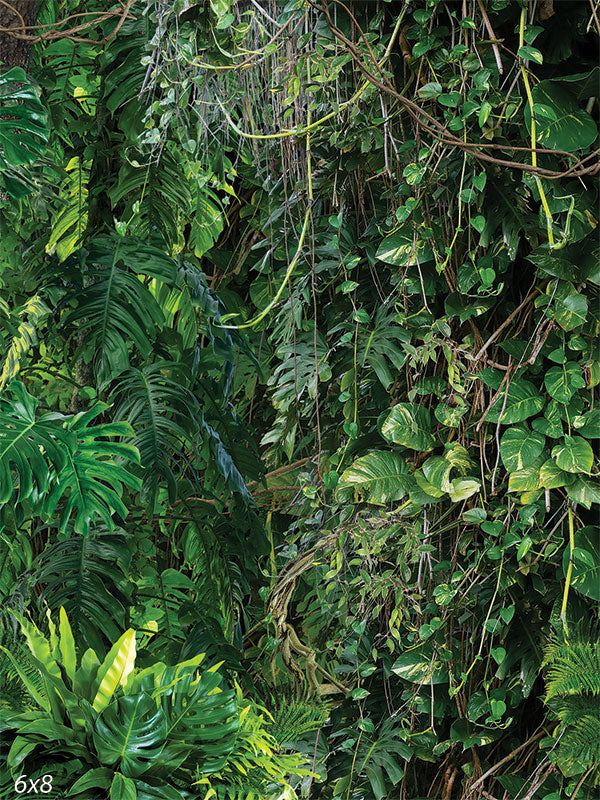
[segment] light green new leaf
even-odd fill
[[[342,499],[351,501],[354,495],[355,501],[369,502],[376,505],[382,505],[389,502],[398,500],[406,495],[408,491],[409,481],[407,467],[404,461],[398,454],[387,451],[375,451],[360,457],[348,468],[344,471],[337,486],[336,495]]]
[[[597,528],[589,526],[581,529],[575,533],[575,543],[573,563],[571,578],[571,585],[579,592],[595,601],[600,601],[600,543]],[[569,562],[570,552],[568,546],[563,552],[563,571],[566,577]]]
[[[12,336],[0,374],[0,392],[18,374],[20,367],[20,362],[23,357],[37,341],[37,328],[50,312],[40,295],[36,294],[28,300],[18,311],[19,324],[16,333]]]
[[[555,461],[558,467],[570,473],[582,473],[589,474],[592,468],[594,459],[592,448],[586,440],[579,436],[565,436],[562,443],[555,446],[552,451],[552,457]]]
[[[60,632],[59,646],[62,664],[69,679],[73,682],[77,666],[77,658],[74,639],[71,627],[64,608],[61,606],[59,613],[59,634]]]
[[[454,479],[451,484],[449,491],[450,499],[454,502],[459,502],[468,498],[480,491],[481,485],[479,481],[472,479]]]
[[[534,462],[542,452],[546,438],[540,433],[531,431],[524,427],[514,427],[507,430],[503,435],[500,442],[500,454],[505,468],[510,472],[521,470]]]
[[[128,674],[133,670],[136,654],[136,644],[135,633],[134,629],[128,629],[112,647],[98,671],[97,678],[98,688],[92,704],[95,711],[99,712],[108,706],[117,686],[125,684]]]
[[[383,423],[381,431],[383,436],[389,441],[420,451],[430,450],[434,446],[435,440],[431,433],[431,418],[428,410],[423,406],[412,403],[400,403],[393,407]]]
[[[50,236],[45,248],[46,253],[51,254],[56,253],[60,262],[65,259],[80,246],[87,223],[88,190],[87,186],[91,162],[81,162],[80,157],[73,157],[65,168],[67,174],[59,190],[59,197],[62,203],[52,221]]]

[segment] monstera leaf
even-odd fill
[[[89,284],[77,297],[77,307],[66,317],[65,324],[70,325],[76,323],[80,332],[85,331],[87,341],[92,341],[95,349],[94,361],[98,380],[101,385],[118,375],[129,366],[129,346],[133,345],[138,352],[145,356],[151,352],[153,339],[164,321],[164,315],[154,296],[138,276],[145,275],[171,285],[176,280],[176,262],[157,249],[134,239],[114,238],[96,242],[85,258],[86,268],[94,274],[94,282]]]
[[[198,666],[205,656],[201,655],[171,667],[166,667],[160,679],[160,687],[156,692],[160,699],[162,709],[167,720],[167,735],[169,739],[169,754],[180,752],[183,758],[193,755],[194,763],[200,765],[202,773],[209,774],[222,769],[234,747],[239,726],[239,719],[236,713],[235,691],[231,690],[221,690],[222,677],[212,667],[199,673]],[[189,742],[194,742],[194,753],[190,753]]]
[[[114,526],[111,515],[116,510],[124,517],[128,512],[121,499],[125,485],[138,490],[141,482],[122,465],[115,462],[116,457],[129,461],[140,461],[136,447],[113,440],[117,437],[131,434],[131,427],[124,422],[92,426],[88,424],[108,407],[104,404],[97,404],[87,412],[74,416],[51,413],[37,415],[38,401],[29,394],[22,383],[16,381],[11,384],[12,400],[4,400],[0,405],[0,504],[8,502],[13,497],[20,502],[30,498],[51,517],[60,505],[60,529],[65,530],[73,514],[75,532],[87,534],[92,518],[100,516],[109,528]]]
[[[102,764],[116,768],[128,777],[136,777],[146,772],[160,755],[165,743],[167,724],[163,709],[148,693],[143,692],[134,695],[119,697],[106,708],[101,715],[93,719],[93,741]]]
[[[44,152],[49,136],[46,111],[39,99],[37,92],[31,84],[22,68],[14,67],[0,75],[0,184],[10,196],[21,197],[29,191],[23,179],[15,168],[33,163]]]

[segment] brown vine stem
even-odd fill
[[[492,343],[497,339],[500,334],[513,320],[518,314],[536,295],[540,291],[537,287],[533,289],[519,305],[494,332],[485,343],[475,356],[473,363],[474,365],[480,359]]]
[[[490,768],[469,787],[467,799],[489,776],[491,776],[506,763],[510,761],[520,752],[532,744],[537,740],[541,738],[547,733],[543,730],[534,734],[526,741],[517,747]]]
[[[322,0],[321,8],[326,18],[328,26],[339,40],[344,43],[358,67],[370,83],[384,92],[396,98],[401,102],[418,125],[424,128],[431,136],[444,143],[463,149],[470,149],[472,155],[479,160],[513,169],[516,169],[553,180],[570,176],[579,176],[595,174],[600,170],[600,162],[587,167],[582,166],[585,161],[581,160],[567,170],[561,172],[542,168],[536,165],[496,158],[482,151],[478,148],[493,148],[509,150],[518,149],[509,145],[484,143],[468,143],[455,136],[438,120],[413,101],[405,97],[399,92],[379,80],[365,65],[356,46],[334,23],[329,12],[326,0]],[[312,0],[307,0],[314,8],[319,9]],[[596,151],[590,156],[595,156],[600,151]],[[577,158],[572,154],[568,155],[572,158]],[[532,148],[528,148],[529,152],[533,152]],[[558,150],[551,153],[558,154]]]

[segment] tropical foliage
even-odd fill
[[[598,537],[600,410],[598,192],[599,9],[595,0],[352,0],[175,0],[131,0],[121,3],[40,0],[31,28],[14,0],[0,14],[0,796],[47,796],[123,800],[283,800],[287,799],[592,800],[600,784],[599,652],[600,548]]]

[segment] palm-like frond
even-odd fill
[[[574,775],[589,770],[595,786],[600,780],[600,711],[597,700],[600,693],[600,643],[578,631],[577,637],[569,638],[553,637],[546,650],[544,662],[548,669],[546,689],[546,699],[559,717],[557,758],[559,765]]]
[[[545,662],[550,664],[546,685],[547,699],[564,695],[579,695],[586,692],[596,696],[600,694],[600,642],[573,641],[562,645],[557,641],[548,649]]]
[[[76,323],[80,331],[86,331],[86,345],[91,339],[95,352],[95,365],[99,384],[103,385],[129,367],[128,342],[132,343],[143,356],[147,356],[151,351],[153,339],[164,318],[159,305],[140,277],[145,275],[167,283],[175,282],[177,264],[158,249],[132,239],[109,239],[102,242],[96,242],[88,253],[83,255],[84,264],[88,271],[91,281],[78,297],[78,304],[65,321],[67,325]]]
[[[114,387],[113,396],[117,402],[116,419],[129,421],[135,433],[131,441],[139,451],[143,471],[143,486],[152,508],[161,479],[166,481],[172,500],[176,497],[176,477],[187,460],[184,449],[193,447],[193,433],[198,434],[199,405],[190,391],[183,385],[185,380],[183,365],[170,362],[158,362],[140,369],[129,369]]]
[[[106,641],[114,641],[127,626],[127,611],[129,606],[132,582],[127,579],[131,555],[124,535],[100,532],[92,532],[88,537],[74,537],[56,542],[45,549],[32,566],[31,577],[32,583],[41,589],[38,600],[39,605],[57,612],[63,605],[80,640],[100,653],[105,649]]]

